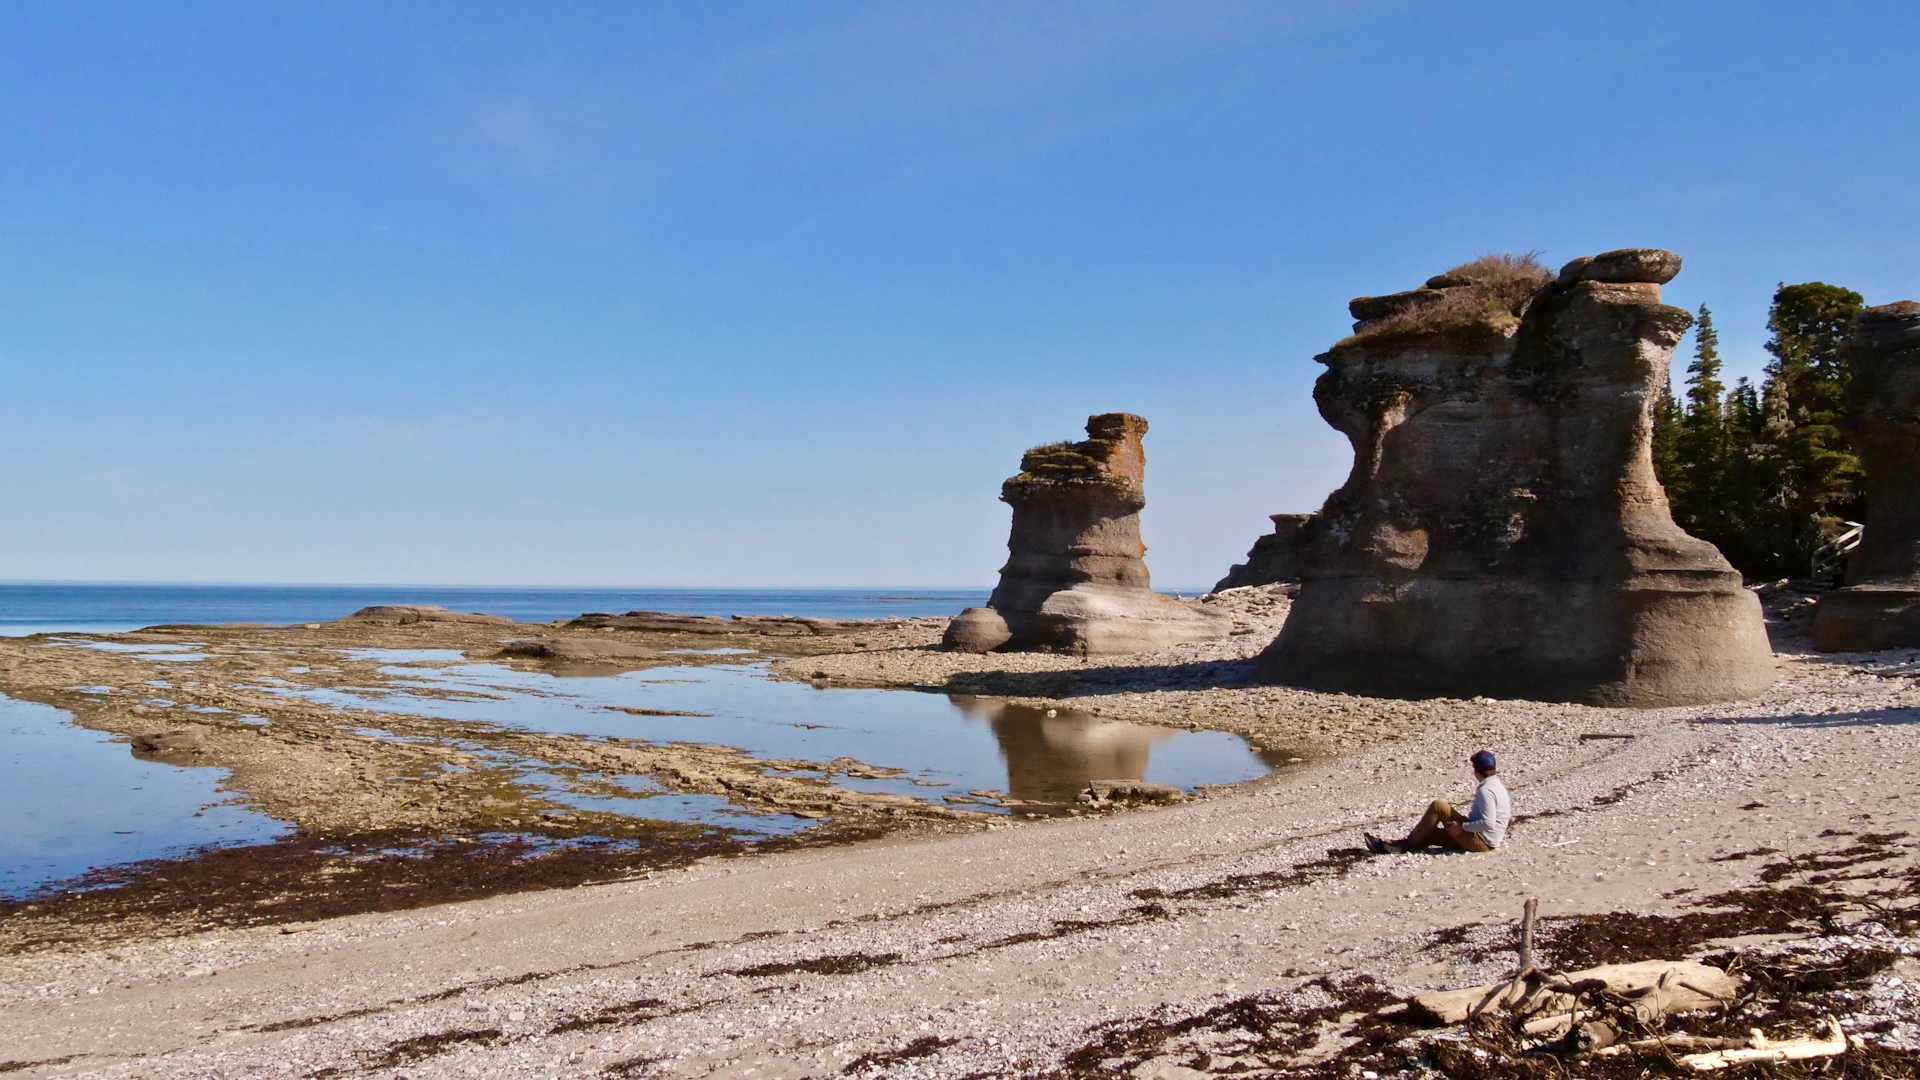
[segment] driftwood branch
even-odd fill
[[[1648,1038],[1607,1046],[1594,1051],[1594,1055],[1604,1057],[1631,1053],[1661,1051],[1693,1051],[1743,1048],[1749,1045],[1749,1039],[1737,1038],[1697,1036],[1682,1033],[1660,1038]]]
[[[1511,979],[1495,988],[1496,992],[1479,1000],[1469,1010],[1468,1017],[1475,1016],[1497,1002],[1503,1007],[1511,1009],[1527,995],[1529,979],[1538,981],[1540,974],[1533,962],[1533,931],[1538,905],[1538,897],[1529,897],[1524,906],[1518,951],[1519,961],[1516,973]]]
[[[1413,1008],[1438,1023],[1458,1024],[1511,996],[1506,1008],[1521,1016],[1572,1012],[1579,1004],[1579,994],[1598,992],[1631,1001],[1638,1009],[1662,1015],[1716,1007],[1737,997],[1739,987],[1736,978],[1721,970],[1698,962],[1653,960],[1627,964],[1606,965],[1573,973],[1562,979],[1549,979],[1535,970],[1528,978],[1414,996]]]
[[[1593,1054],[1603,1057],[1642,1052],[1699,1051],[1677,1059],[1678,1063],[1698,1071],[1714,1071],[1738,1064],[1795,1060],[1837,1055],[1847,1051],[1849,1041],[1837,1021],[1829,1016],[1827,1037],[1806,1037],[1774,1042],[1756,1028],[1748,1038],[1724,1038],[1695,1036],[1684,1034],[1637,1040],[1597,1049]]]
[[[1746,1047],[1718,1049],[1682,1057],[1679,1063],[1698,1071],[1713,1071],[1739,1064],[1788,1061],[1839,1055],[1848,1049],[1848,1039],[1838,1021],[1830,1016],[1828,1020],[1828,1034],[1825,1038],[1805,1037],[1772,1043],[1756,1028]]]
[[[1582,1010],[1597,995],[1629,1007],[1644,1025],[1671,1014],[1717,1007],[1737,998],[1742,978],[1696,961],[1655,960],[1601,966],[1567,975],[1541,971],[1534,962],[1534,932],[1538,911],[1538,897],[1526,900],[1519,934],[1517,974],[1500,982],[1415,996],[1407,1007],[1415,1014],[1442,1024],[1459,1024],[1496,1007],[1523,1019],[1522,1028],[1532,1034],[1569,1032],[1579,1024]]]
[[[1533,946],[1535,921],[1538,909],[1538,897],[1531,897],[1525,901],[1519,948],[1519,977],[1523,977],[1534,968]]]

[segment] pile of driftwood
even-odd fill
[[[1504,1015],[1526,1035],[1560,1042],[1565,1049],[1602,1056],[1641,1053],[1660,1054],[1696,1071],[1712,1071],[1738,1064],[1788,1061],[1844,1054],[1850,1039],[1830,1016],[1826,1035],[1773,1041],[1755,1028],[1747,1038],[1704,1037],[1666,1032],[1668,1017],[1728,1006],[1737,999],[1742,979],[1718,968],[1691,960],[1654,960],[1601,966],[1565,974],[1542,970],[1533,963],[1533,929],[1539,903],[1536,898],[1527,900],[1521,928],[1520,961],[1516,975],[1496,983],[1415,996],[1409,1009],[1432,1023],[1462,1024],[1484,1015]]]

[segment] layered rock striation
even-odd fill
[[[1294,583],[1298,580],[1292,568],[1295,549],[1304,528],[1313,515],[1305,514],[1274,514],[1269,516],[1274,525],[1274,531],[1257,538],[1248,554],[1246,563],[1232,565],[1227,575],[1214,585],[1211,591],[1217,593],[1231,588]]]
[[[1256,662],[1266,681],[1379,696],[1481,696],[1645,706],[1731,700],[1755,694],[1773,682],[1774,668],[1758,602],[1718,550],[1675,525],[1650,463],[1651,408],[1666,381],[1672,350],[1692,321],[1685,311],[1661,303],[1661,286],[1679,271],[1679,257],[1654,249],[1629,249],[1576,260],[1554,277],[1529,258],[1491,257],[1436,277],[1413,292],[1354,300],[1355,333],[1316,359],[1328,367],[1314,387],[1320,414],[1351,441],[1356,456],[1350,477],[1302,531],[1292,563],[1302,585],[1283,630]]]
[[[1053,651],[1084,655],[1128,653],[1227,635],[1232,624],[1152,591],[1138,517],[1145,505],[1143,436],[1149,428],[1146,419],[1125,412],[1090,416],[1087,441],[1036,446],[1022,457],[1021,472],[1003,483],[1001,498],[1013,508],[1008,560],[986,607],[967,609],[949,625],[943,644],[960,651]]]
[[[1821,598],[1814,620],[1815,644],[1822,651],[1869,651],[1920,646],[1920,374],[1920,303],[1906,301],[1868,309],[1859,316],[1845,346],[1851,369],[1850,418],[1865,474],[1867,514],[1861,541],[1848,560],[1844,587]]]

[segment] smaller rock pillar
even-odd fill
[[[1274,525],[1274,531],[1257,538],[1247,555],[1247,562],[1231,566],[1228,574],[1213,586],[1212,593],[1232,588],[1299,582],[1291,566],[1303,531],[1313,514],[1274,514],[1269,516]]]
[[[1904,301],[1868,309],[1859,315],[1845,346],[1852,369],[1850,413],[1865,474],[1867,513],[1862,541],[1849,558],[1844,588],[1823,597],[1815,614],[1815,644],[1821,651],[1867,651],[1920,647],[1920,303]]]
[[[1148,421],[1134,414],[1112,413],[1089,417],[1086,442],[1039,445],[1022,456],[1021,472],[1003,483],[1001,498],[1013,508],[1008,560],[986,607],[967,609],[948,626],[944,646],[956,651],[1053,651],[1083,655],[1129,653],[1222,636],[1232,628],[1229,622],[1152,591],[1140,534],[1139,513],[1145,507],[1143,443]]]

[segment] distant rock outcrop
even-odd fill
[[[1232,624],[1152,591],[1140,536],[1139,513],[1145,506],[1143,437],[1149,426],[1141,416],[1111,412],[1088,418],[1088,441],[1037,446],[1022,457],[1022,472],[1003,483],[1001,498],[1013,507],[1008,561],[986,607],[967,609],[948,626],[944,646],[957,651],[1054,651],[1086,655],[1136,652],[1227,635]]]
[[[601,640],[585,637],[536,637],[509,641],[500,648],[499,655],[505,658],[546,661],[567,664],[633,665],[656,659],[662,655],[659,649],[613,640]]]
[[[411,625],[421,623],[450,623],[511,624],[512,620],[508,617],[475,613],[455,612],[439,605],[377,605],[362,608],[339,621],[346,622],[369,623],[379,625]]]
[[[1249,552],[1246,563],[1233,565],[1226,576],[1214,585],[1211,591],[1217,593],[1232,588],[1298,582],[1292,567],[1296,547],[1303,529],[1312,516],[1308,514],[1274,514],[1269,516],[1274,524],[1274,532],[1258,537]]]
[[[1775,674],[1759,603],[1718,550],[1675,526],[1650,461],[1651,407],[1667,378],[1672,349],[1692,321],[1685,311],[1662,304],[1660,286],[1678,273],[1680,258],[1664,250],[1628,249],[1570,262],[1555,279],[1529,257],[1491,257],[1438,276],[1411,293],[1354,301],[1355,333],[1316,359],[1328,367],[1314,387],[1319,411],[1354,445],[1353,473],[1303,531],[1293,565],[1302,585],[1283,630],[1256,662],[1261,678],[1293,685],[1382,696],[1485,696],[1643,706],[1719,701],[1751,696],[1771,684]]]
[[[1920,646],[1920,458],[1920,303],[1904,301],[1865,310],[1857,319],[1846,346],[1853,369],[1850,412],[1865,474],[1867,514],[1861,542],[1848,559],[1845,587],[1821,598],[1814,620],[1815,644],[1822,651],[1869,651]]]
[[[833,635],[857,633],[886,623],[880,620],[842,620],[810,617],[739,615],[724,617],[637,610],[623,614],[587,613],[566,622],[567,627],[598,629],[613,629],[660,633],[716,634],[757,634],[775,636]]]

